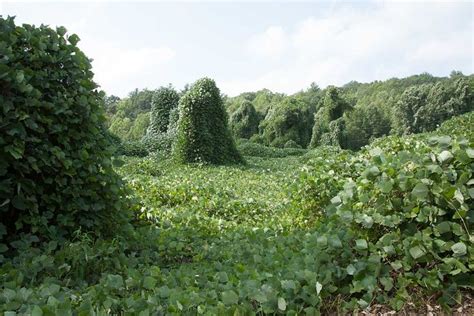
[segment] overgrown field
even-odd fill
[[[242,315],[263,314],[316,315],[322,312],[340,312],[360,310],[379,304],[396,311],[411,303],[422,312],[429,297],[446,308],[460,304],[473,285],[474,154],[472,129],[474,117],[471,113],[444,123],[439,132],[406,137],[390,137],[378,140],[357,154],[325,146],[314,150],[272,149],[246,144],[239,144],[247,165],[214,167],[202,165],[178,166],[158,154],[142,158],[121,158],[124,164],[117,169],[127,183],[136,214],[134,224],[116,232],[116,238],[107,240],[94,238],[78,231],[75,241],[40,243],[34,235],[25,236],[15,243],[16,256],[0,257],[0,308],[5,314],[60,315],[120,314],[161,315],[167,314]]]

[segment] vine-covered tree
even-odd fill
[[[309,110],[302,101],[296,98],[289,97],[272,107],[268,112],[264,120],[260,125],[260,129],[262,137],[267,145],[278,147],[283,147],[290,140],[294,140],[300,147],[306,147],[310,141],[311,129],[313,122],[312,117]]]
[[[391,126],[390,116],[386,113],[389,113],[381,106],[371,105],[369,106],[357,106],[351,111],[346,112],[344,116],[345,124],[346,146],[344,148],[355,150],[359,149],[363,146],[369,144],[372,139],[384,136],[390,134]]]
[[[451,117],[465,113],[474,109],[474,94],[467,78],[460,78],[453,81],[441,82],[434,84],[427,84],[408,88],[403,94],[394,109],[393,118],[393,127],[396,133],[400,134],[407,134],[431,131],[438,127],[444,121]]]
[[[169,123],[170,112],[175,108],[177,108],[178,104],[180,98],[178,92],[171,86],[159,88],[154,94],[152,100],[150,122],[149,129],[149,133],[156,134],[168,132],[167,131]]]
[[[233,113],[230,118],[230,126],[233,133],[236,137],[240,138],[244,138],[248,139],[255,134],[258,133],[258,127],[260,120],[259,116],[251,102],[246,100],[247,101],[242,102],[241,106]]]
[[[181,99],[179,103],[179,117],[177,127],[177,135],[173,150],[173,156],[176,161],[183,163],[192,163],[199,162],[213,164],[242,163],[243,159],[237,149],[228,125],[228,117],[224,107],[222,98],[214,80],[207,78],[202,78],[195,82]]]
[[[314,148],[320,145],[340,145],[344,138],[342,134],[345,125],[343,115],[347,110],[351,109],[350,104],[340,96],[340,90],[335,87],[331,86],[326,89],[325,97],[321,101],[318,112],[316,112],[314,119],[314,123],[310,146]],[[332,122],[337,120],[336,124]]]
[[[113,232],[115,225],[126,220],[126,210],[122,182],[112,168],[111,159],[112,147],[105,131],[103,93],[99,93],[93,79],[90,61],[76,45],[80,38],[74,34],[66,36],[66,28],[60,27],[54,30],[46,26],[15,25],[13,18],[0,18],[1,50],[2,60],[0,64],[0,145],[0,230],[9,232],[6,236],[11,237],[22,232],[33,232],[38,235],[55,238],[65,236],[79,229],[92,230],[97,234]]]

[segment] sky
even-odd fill
[[[70,34],[77,33],[81,39],[78,45],[92,60],[94,79],[107,93],[123,97],[136,88],[154,89],[170,83],[178,89],[204,76],[213,78],[222,92],[230,96],[266,88],[277,92],[294,93],[308,87],[313,81],[321,87],[329,85],[342,85],[350,81],[368,82],[428,72],[437,76],[448,76],[453,69],[468,74],[474,73],[474,4],[470,1],[425,1],[421,0],[403,1],[313,1],[309,2],[271,1],[250,2],[210,1],[165,2],[159,1],[101,1],[93,2],[0,0],[0,15],[16,16],[16,23],[57,26],[65,26]]]

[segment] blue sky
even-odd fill
[[[454,69],[469,74],[474,73],[474,40],[473,3],[469,1],[318,1],[298,3],[290,2],[201,2],[195,1],[174,3],[150,1],[144,2],[111,1],[85,2],[10,1],[0,0],[0,15],[17,15],[17,23],[63,25],[72,33],[77,33],[81,39],[79,45],[93,61],[95,79],[107,93],[123,97],[135,88],[155,88],[170,83],[179,88],[204,76],[213,78],[224,93],[233,96],[245,91],[253,91],[264,88],[287,93],[297,92],[315,82],[322,87],[332,84],[341,85],[352,80],[364,82],[405,76],[423,72],[446,76]]]

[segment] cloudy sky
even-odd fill
[[[142,2],[112,1],[84,2],[10,1],[0,0],[0,15],[16,15],[17,23],[63,25],[72,33],[77,33],[81,39],[79,45],[93,61],[95,79],[107,93],[123,97],[136,88],[154,88],[171,83],[179,89],[203,76],[214,78],[223,92],[231,96],[264,88],[287,93],[297,92],[315,82],[322,87],[331,84],[340,85],[352,80],[364,82],[427,72],[444,77],[454,70],[459,70],[466,74],[474,73],[474,4],[470,1],[354,1],[268,2],[192,1],[176,3],[152,1]]]

